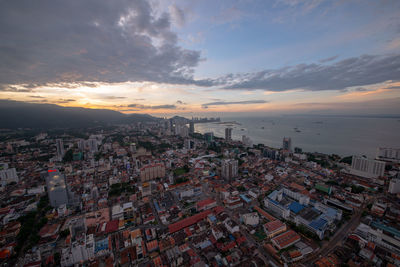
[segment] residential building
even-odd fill
[[[394,162],[400,163],[400,148],[394,149],[396,148],[378,148],[377,150],[376,159],[385,161]]]
[[[288,231],[275,237],[271,239],[273,245],[279,249],[280,250],[288,247],[294,244],[299,241],[300,241],[301,238],[300,237],[295,231],[291,230]]]
[[[243,135],[242,138],[242,142],[244,146],[248,147],[252,147],[253,145],[253,143],[251,139],[245,135]]]
[[[275,214],[285,219],[289,218],[290,214],[290,209],[282,205],[276,201],[269,198],[265,198],[264,201],[265,208],[272,211]]]
[[[385,167],[385,162],[364,158],[366,157],[353,156],[352,159],[352,163],[350,171],[351,174],[359,176],[366,178],[376,178],[380,177],[384,175]]]
[[[283,147],[282,145],[283,150],[285,150],[291,152],[292,143],[291,142],[291,138],[289,137],[284,137],[283,140]]]
[[[263,225],[263,228],[268,238],[272,238],[277,235],[281,233],[286,231],[287,228],[286,225],[279,220],[274,220],[276,221],[271,221]]]
[[[19,179],[15,168],[8,168],[8,164],[4,164],[0,170],[0,186],[4,186],[12,182],[18,183]]]
[[[242,214],[241,216],[241,219],[244,224],[249,225],[253,227],[257,226],[259,223],[259,216],[257,212],[253,212],[251,213]]]
[[[193,129],[195,129],[194,124],[194,123],[192,120],[189,124],[189,133],[192,134],[193,134],[195,130]]]
[[[231,141],[232,139],[232,128],[225,128],[225,140],[227,141]]]
[[[67,186],[66,184],[64,175],[59,172],[59,171],[55,169],[50,169],[52,170],[48,170],[48,173],[46,178],[46,182],[49,200],[52,207],[57,207],[64,204],[68,204],[68,197]]]
[[[165,176],[165,168],[164,164],[160,163],[156,163],[154,164],[150,164],[145,166],[140,169],[140,173],[141,181],[143,182],[155,179],[156,178],[160,178]]]
[[[64,156],[65,150],[64,152],[64,147],[63,140],[61,139],[56,139],[56,143],[57,155],[60,159],[61,158]]]
[[[395,194],[400,193],[400,179],[392,179],[389,184],[389,187],[388,192],[392,194]]]
[[[400,254],[400,245],[399,236],[391,237],[394,235],[389,232],[390,228],[376,223],[371,224],[379,227],[372,227],[361,222],[355,231],[355,233],[367,241],[371,241],[376,243],[376,244],[385,248],[395,253]],[[382,227],[384,229],[378,229]]]
[[[230,159],[232,160],[224,160],[222,163],[222,170],[221,174],[224,179],[230,180],[238,176],[238,161],[236,160]]]
[[[214,133],[212,132],[206,132],[204,135],[205,140],[208,142],[213,142],[214,138]]]

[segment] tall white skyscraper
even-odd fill
[[[225,128],[225,140],[227,141],[231,141],[232,139],[232,128]]]
[[[194,122],[191,121],[189,124],[189,133],[192,134],[194,133]]]
[[[8,168],[8,164],[6,163],[0,163],[0,186],[3,187],[8,184],[12,182],[14,182],[18,183],[19,179],[15,168]]]
[[[376,178],[384,175],[385,167],[385,162],[369,159],[362,157],[357,156],[353,156],[352,159],[352,164],[350,172],[351,174],[367,178]]]
[[[63,140],[61,139],[56,139],[56,140],[57,156],[59,157],[63,157],[64,155],[64,149]]]
[[[400,148],[394,149],[396,148],[378,148],[377,151],[376,159],[381,160],[387,161],[400,163]]]
[[[49,200],[52,207],[58,207],[61,205],[68,204],[68,197],[67,186],[66,184],[64,175],[59,172],[59,171],[55,169],[50,169],[52,170],[48,170],[48,174],[46,178],[46,182]]]
[[[222,163],[222,167],[221,174],[224,179],[229,180],[238,176],[238,161],[236,160],[232,160],[232,159],[230,160],[224,160]]]
[[[292,143],[291,142],[291,138],[289,137],[284,137],[283,140],[283,147],[282,145],[283,150],[287,150],[287,151],[291,152]]]
[[[88,140],[88,145],[90,152],[98,152],[98,143],[97,139],[92,138]]]
[[[242,142],[244,145],[244,146],[248,147],[252,147],[253,145],[253,143],[251,139],[245,135],[243,135],[242,138]]]

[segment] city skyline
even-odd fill
[[[262,114],[266,113],[345,114],[400,114],[400,50],[399,27],[400,3],[396,1],[299,1],[279,0],[275,1],[201,2],[144,0],[131,2],[119,1],[111,5],[105,1],[68,2],[60,3],[40,1],[33,4],[27,1],[10,1],[1,3],[0,46],[0,98],[37,103],[47,103],[69,106],[112,109],[125,113],[146,113],[163,116],[174,114],[217,114],[228,112]],[[73,13],[74,17],[65,14]]]

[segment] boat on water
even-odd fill
[[[301,132],[296,126],[294,129],[295,132]]]
[[[261,129],[264,129],[264,126],[262,126]]]

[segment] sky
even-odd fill
[[[126,113],[145,113],[163,116],[178,114],[189,116],[230,113],[235,114],[400,114],[400,0],[239,0],[203,1],[175,0],[34,0],[2,0],[0,4],[0,98],[35,103],[50,103],[65,106],[111,109]]]

